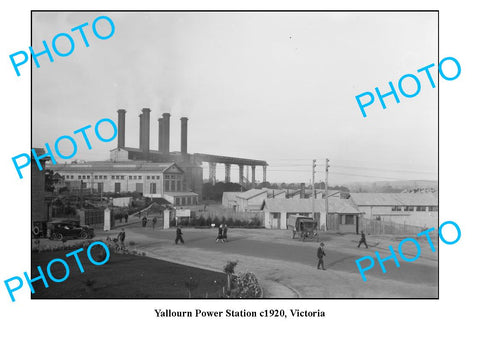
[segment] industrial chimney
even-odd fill
[[[149,141],[150,115],[150,111],[152,111],[148,108],[144,108],[142,109],[142,113],[143,114],[139,115],[140,119],[140,149],[142,152],[145,158],[143,159],[148,159],[149,147]]]
[[[186,117],[182,117],[180,118],[181,122],[181,153],[185,155],[186,153],[187,155],[187,128],[188,118]]]
[[[169,142],[170,138],[170,113],[163,113],[163,145],[164,149],[163,150],[164,154],[169,154],[170,150],[169,146],[170,146]]]
[[[163,133],[164,127],[164,122],[163,118],[158,118],[158,150],[159,152],[163,152],[164,150],[164,137]]]
[[[126,110],[124,109],[119,109],[118,111],[117,109],[118,117],[118,134],[117,143],[118,148],[122,148],[125,147],[125,118]]]

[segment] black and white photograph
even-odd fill
[[[69,256],[70,279],[46,289],[39,280],[32,298],[438,298],[438,253],[428,249],[430,237],[438,248],[438,235],[416,236],[438,225],[438,87],[430,85],[427,73],[416,70],[438,61],[438,12],[412,12],[32,12],[33,42],[53,35],[63,27],[71,28],[71,36],[77,38],[74,54],[49,63],[47,54],[37,57],[41,67],[32,77],[32,147],[41,155],[42,171],[32,161],[32,270],[85,245],[78,255],[86,264],[85,274],[75,268],[75,257]],[[96,240],[103,241],[112,256],[104,266],[88,262],[87,247]],[[70,39],[60,35],[51,46],[65,55],[73,48]],[[67,269],[63,263],[51,267],[52,278],[64,278]],[[97,245],[90,251],[102,261],[107,257],[104,245]],[[365,92],[374,93],[377,102],[367,106],[370,97]],[[424,251],[421,258],[414,260],[420,246]],[[439,83],[434,73],[431,82]],[[419,76],[402,77],[413,72]]]
[[[476,251],[480,237],[476,212],[478,118],[476,114],[480,51],[475,33],[479,31],[478,12],[472,2],[422,1],[274,1],[163,0],[62,2],[57,0],[28,1],[0,4],[1,54],[0,65],[3,117],[1,126],[2,220],[0,251],[0,338],[84,339],[88,337],[112,339],[164,338],[173,339],[244,340],[248,338],[402,339],[409,338],[469,339],[476,334],[474,306],[478,305]]]

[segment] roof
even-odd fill
[[[351,193],[351,197],[358,206],[438,206],[438,195],[431,193],[363,193]]]
[[[267,210],[271,212],[280,212],[303,213],[311,213],[313,209],[318,212],[325,212],[325,200],[317,198],[312,203],[312,199],[298,199],[276,198],[274,199],[266,199],[262,207],[262,210]],[[348,199],[328,198],[329,209],[329,213],[352,214],[360,214],[363,213],[359,211],[351,200]]]
[[[156,163],[140,161],[112,162],[112,161],[94,161],[90,162],[76,164],[50,164],[46,167],[56,171],[77,172],[110,171],[123,171],[121,172],[130,171],[155,171],[164,172],[170,168],[175,165],[180,169],[175,163]]]
[[[193,192],[165,192],[164,195],[166,195],[174,197],[178,197],[193,196],[200,196],[197,193]]]
[[[243,199],[250,199],[260,195],[264,193],[267,193],[267,189],[250,189],[250,190],[243,192],[237,193],[236,197]]]
[[[236,200],[236,196],[240,193],[238,192],[223,192],[222,199],[222,200],[225,199],[229,201],[234,201]]]

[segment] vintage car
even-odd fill
[[[317,238],[318,241],[319,236],[317,226],[317,222],[310,217],[299,215],[290,215],[287,220],[287,228],[293,231],[292,238],[296,238],[297,233],[302,240],[309,239]]]
[[[85,239],[94,237],[94,229],[86,225],[80,225],[79,221],[69,220],[65,220],[61,221],[49,222],[47,223],[49,238],[55,240],[62,240],[68,238],[78,238]]]

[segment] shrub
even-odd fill
[[[237,275],[233,275],[232,284],[233,288],[231,292],[230,298],[257,298],[261,297],[261,288],[256,277],[253,273],[248,272],[246,273],[242,273]]]

